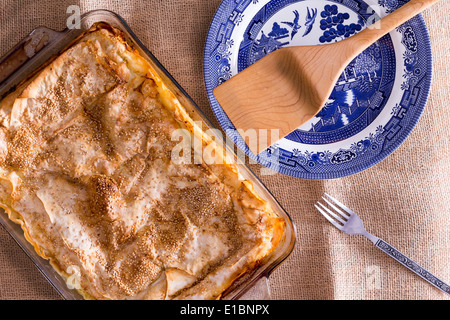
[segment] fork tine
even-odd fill
[[[351,215],[352,214],[356,214],[353,211],[334,198],[326,193],[324,194],[329,198],[336,204],[339,206],[345,211]]]
[[[324,197],[321,198],[331,207],[342,216],[346,219],[347,219],[351,216],[349,215],[351,214],[345,213],[342,211],[332,203]]]
[[[337,220],[343,224],[345,224],[346,221],[343,218],[345,217],[341,217],[336,214],[331,210],[322,204],[323,203],[318,202],[317,204],[331,216],[335,218],[335,220]]]
[[[316,205],[314,205],[319,212],[331,223],[337,228],[340,230],[342,230],[343,227],[333,219],[329,216],[328,215],[326,212]]]

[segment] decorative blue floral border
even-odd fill
[[[234,27],[240,23],[247,7],[258,2],[250,0],[224,0],[218,10],[210,29],[205,49],[204,64],[205,79],[209,98],[214,112],[223,129],[228,133],[238,147],[245,151],[247,155],[263,165],[283,174],[308,179],[326,179],[337,178],[359,172],[372,166],[384,159],[403,143],[418,121],[426,104],[431,83],[432,69],[432,56],[428,33],[424,22],[421,16],[417,16],[396,30],[402,34],[402,43],[406,49],[403,57],[404,63],[404,78],[401,88],[403,96],[400,102],[396,105],[391,114],[391,118],[386,125],[377,127],[376,131],[364,139],[355,143],[348,149],[342,149],[333,153],[329,151],[315,152],[303,151],[296,149],[290,151],[282,149],[275,145],[257,156],[253,155],[237,132],[233,132],[234,127],[213,96],[212,91],[222,81],[226,81],[231,75],[230,67],[228,58],[231,47],[235,44],[230,39]],[[379,0],[379,5],[385,7],[388,12],[404,4],[405,0]],[[355,3],[355,0],[327,0],[345,5]],[[216,78],[218,83],[213,83]],[[278,3],[283,1],[272,1]]]

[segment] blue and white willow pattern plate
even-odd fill
[[[338,41],[351,36],[372,23],[376,17],[385,16],[407,1],[400,0],[224,0],[219,7],[210,27],[204,52],[204,71],[207,93],[213,110],[220,124],[237,146],[243,150],[252,159],[267,167],[283,174],[306,179],[326,179],[337,178],[357,173],[374,165],[392,153],[406,138],[419,120],[427,101],[432,75],[432,56],[427,29],[421,15],[417,16],[381,39],[370,47],[349,64],[340,78],[326,104],[317,116],[257,156],[251,152],[213,95],[213,89],[267,54],[284,46],[301,45],[317,45]]]

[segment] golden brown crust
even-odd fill
[[[104,299],[187,299],[192,298],[217,299],[234,280],[252,268],[275,248],[283,235],[284,223],[256,193],[248,182],[239,180],[237,170],[224,154],[218,154],[225,163],[214,164],[198,163],[173,163],[170,154],[179,141],[172,141],[173,130],[184,129],[191,138],[200,137],[203,149],[214,142],[195,123],[147,62],[125,42],[119,31],[104,24],[98,24],[26,83],[0,103],[0,204],[12,220],[21,224],[27,238],[41,256],[47,259],[64,278],[72,267],[77,267],[81,276],[81,292],[85,298]]]

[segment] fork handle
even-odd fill
[[[375,246],[415,273],[448,295],[450,295],[450,286],[443,281],[438,278],[425,269],[409,258],[403,254],[395,248],[383,240],[379,239],[375,242]]]

